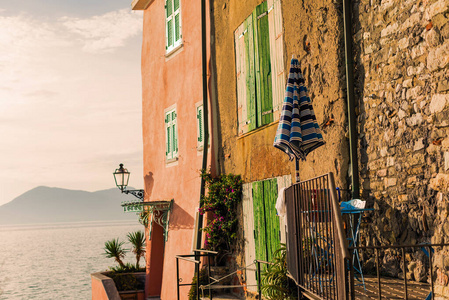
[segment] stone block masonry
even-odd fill
[[[356,57],[355,70],[358,111],[359,149],[362,195],[372,203],[377,210],[369,218],[370,225],[363,229],[366,244],[407,244],[423,242],[443,243],[449,241],[449,37],[449,0],[361,0],[353,2],[353,14]],[[442,259],[449,254],[448,249],[437,249],[434,265],[439,277],[449,276],[449,259]],[[448,282],[440,279],[438,291],[447,291]],[[416,280],[427,280],[423,277]]]

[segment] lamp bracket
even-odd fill
[[[131,194],[142,201],[144,200],[145,193],[143,189],[135,190],[126,190],[126,189],[122,191],[122,193],[129,194]]]

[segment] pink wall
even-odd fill
[[[112,279],[106,276],[100,272],[91,274],[91,282],[92,300],[107,300],[114,299],[118,300],[120,297],[115,287],[115,285]]]
[[[92,299],[99,300],[108,300],[108,297],[105,290],[103,285],[101,281],[93,278],[91,278],[92,289]]]
[[[142,58],[144,170],[146,201],[174,200],[174,206],[171,214],[168,238],[164,248],[161,227],[154,225],[152,241],[147,244],[147,295],[158,295],[160,290],[161,299],[176,299],[176,265],[175,254],[190,254],[192,244],[195,210],[199,203],[200,183],[199,173],[202,163],[202,152],[197,151],[197,124],[195,103],[202,102],[201,28],[201,1],[181,0],[181,11],[183,47],[169,57],[165,57],[165,0],[156,0],[144,11]],[[175,164],[165,164],[165,135],[164,110],[176,103],[177,114],[179,159]],[[191,282],[195,265],[181,262],[180,275],[185,283]],[[182,288],[181,299],[187,299],[188,288]]]

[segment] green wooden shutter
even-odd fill
[[[171,129],[170,123],[171,125],[171,114],[167,113],[165,117],[166,138],[166,159],[171,159],[172,149],[171,142],[172,138]]]
[[[176,158],[178,155],[178,149],[177,126],[177,119],[176,110],[171,110],[167,112],[166,112],[165,116],[166,140],[166,159],[169,160]]]
[[[172,1],[174,0],[166,0],[166,7],[165,5],[166,11],[166,16],[167,20],[172,14],[173,12],[173,8]]]
[[[256,89],[257,124],[260,126],[268,124],[273,121],[272,79],[270,57],[270,51],[269,28],[268,17],[267,2],[264,2],[258,5],[253,13],[254,35],[255,41],[254,41]]]
[[[173,157],[177,157],[178,147],[178,142],[177,123],[177,116],[176,111],[173,111],[172,114],[172,132],[173,140],[172,145],[173,145],[172,149],[173,153]]]
[[[248,132],[247,104],[247,86],[246,79],[247,75],[246,62],[245,38],[244,37],[246,30],[245,23],[242,23],[236,30],[234,34],[235,36],[235,50],[236,70],[237,92],[237,106],[238,128],[238,134],[241,135]]]
[[[174,41],[176,45],[179,44],[181,37],[181,33],[180,6],[180,0],[174,0]]]
[[[180,39],[180,16],[181,15],[177,14],[175,16],[175,36],[174,38],[175,42],[179,41]]]
[[[255,231],[254,216],[253,197],[253,193],[252,182],[243,184],[242,202],[243,224],[242,222],[244,239],[243,238],[244,245],[245,261],[250,263],[256,259],[255,252]],[[257,292],[257,286],[256,273],[253,267],[246,270],[246,281],[248,290],[253,292]]]
[[[203,145],[204,135],[203,129],[204,131],[203,124],[203,107],[202,105],[197,107],[197,118],[198,128],[197,137],[198,147],[200,147]]]
[[[256,259],[263,260],[267,261],[267,238],[265,217],[264,194],[264,187],[262,181],[252,182],[252,188],[254,219],[254,233],[255,245]]]
[[[270,53],[272,73],[273,115],[274,121],[279,119],[284,97],[286,82],[284,67],[284,48],[283,35],[282,16],[280,0],[267,0],[268,8],[269,33],[270,47]]]
[[[246,88],[247,120],[248,128],[248,132],[256,128],[257,128],[256,117],[257,110],[256,107],[256,84],[255,75],[254,34],[253,16],[251,14],[244,22],[246,29],[246,33],[244,34],[246,61]]]
[[[166,11],[166,32],[167,44],[167,48],[168,48],[172,47],[174,43],[173,36],[173,0],[166,0],[166,7],[165,5]]]

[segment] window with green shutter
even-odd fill
[[[203,148],[204,144],[204,126],[203,121],[204,117],[203,110],[203,105],[197,105],[196,109],[197,127],[197,149],[200,150]]]
[[[166,52],[169,53],[177,47],[182,44],[181,17],[181,0],[166,0],[165,4],[166,18]]]
[[[165,112],[165,121],[166,143],[166,161],[168,162],[177,159],[178,155],[178,149],[177,126],[177,118],[176,109],[172,109]]]
[[[281,10],[279,0],[272,0],[258,5],[250,16],[239,26],[235,32],[235,43],[237,88],[238,134],[241,135],[259,127],[269,124],[279,118],[278,114],[273,114],[274,111],[278,109],[279,103],[283,100],[279,93],[280,86],[277,82],[277,74],[281,71],[277,70],[284,67],[277,63],[278,60],[283,60],[283,52],[273,48],[272,44],[277,40],[275,34],[279,34],[279,18],[273,18],[273,11]],[[283,69],[280,76],[283,76]],[[276,16],[281,16],[277,12]]]

